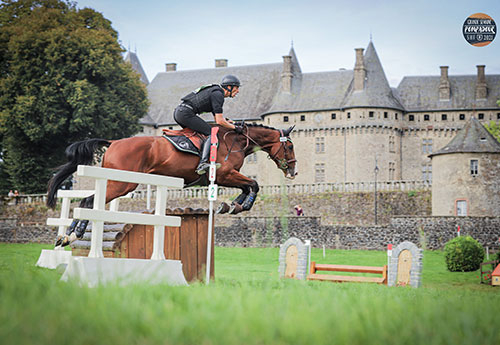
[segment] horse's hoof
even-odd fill
[[[216,214],[223,214],[227,213],[230,209],[230,207],[227,203],[223,202],[222,202],[216,211]]]
[[[63,241],[63,236],[59,235],[56,239],[55,246],[54,245],[55,249],[56,249],[62,245]]]
[[[235,214],[239,213],[243,211],[243,207],[239,204],[235,203],[236,204],[231,205],[231,207],[228,213],[231,214]]]
[[[61,246],[63,247],[67,246],[71,244],[78,239],[75,233],[74,232],[67,236],[67,235],[63,238]]]

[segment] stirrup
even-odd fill
[[[208,163],[202,163],[197,167],[196,172],[198,175],[202,175],[205,174],[210,167],[210,164]],[[221,164],[220,163],[216,163],[216,169],[220,168]]]

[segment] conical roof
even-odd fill
[[[438,155],[456,153],[500,153],[500,144],[475,117],[472,117],[465,127],[459,131],[455,137],[445,147],[428,156],[431,157]]]
[[[126,56],[124,60],[128,62],[132,65],[132,67],[140,76],[141,81],[146,85],[148,85],[149,81],[145,72],[136,54],[130,51],[128,51]]]
[[[343,102],[342,108],[359,107],[381,107],[398,109],[403,110],[403,107],[394,94],[386,78],[385,73],[372,41],[370,41],[363,58],[366,72],[366,77],[364,90],[358,91],[354,91],[352,82],[349,90]]]

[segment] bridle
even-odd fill
[[[268,155],[268,159],[270,159],[277,162],[281,170],[286,170],[289,168],[289,164],[293,163],[297,161],[296,159],[291,159],[287,160],[286,157],[287,151],[289,150],[286,144],[288,142],[292,142],[290,138],[289,137],[284,135],[283,130],[279,130],[280,134],[280,142],[281,144],[279,149],[271,156],[270,152]],[[284,158],[277,160],[276,161],[276,157],[281,150],[282,148],[284,152]]]
[[[286,156],[289,149],[286,144],[288,142],[292,142],[290,138],[284,134],[283,130],[279,130],[280,134],[280,142],[281,144],[278,150],[272,155],[269,152],[267,158],[277,162],[280,169],[285,171],[289,168],[289,164],[293,163],[297,161],[296,159],[291,159],[287,160]],[[247,130],[247,133],[241,133],[246,139],[246,145],[240,150],[236,151],[232,151],[233,145],[234,147],[235,139],[229,149],[225,160],[227,160],[231,152],[244,152],[248,148],[250,141],[259,147],[265,148],[267,146],[271,146],[276,143],[272,143],[265,146],[262,146],[249,136],[248,135],[248,126],[243,127]],[[280,159],[276,159],[277,156],[283,148],[284,154],[284,158]],[[226,136],[230,133],[235,133],[230,131],[225,133],[223,139],[227,149]]]

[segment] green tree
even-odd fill
[[[490,121],[490,123],[485,125],[485,127],[500,143],[500,124],[497,123],[493,121]]]
[[[25,193],[44,192],[53,168],[65,162],[64,150],[70,143],[92,137],[116,139],[133,135],[141,129],[137,121],[146,114],[148,106],[146,90],[139,77],[123,59],[117,33],[112,27],[110,22],[93,9],[77,9],[74,2],[59,0],[5,0],[0,5],[0,134],[3,163],[3,170],[9,177],[11,187]]]

